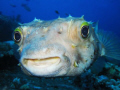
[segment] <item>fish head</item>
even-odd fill
[[[26,74],[34,76],[47,77],[66,76],[72,76],[79,75],[83,72],[89,67],[90,67],[93,62],[98,58],[98,48],[97,39],[94,31],[94,27],[93,27],[91,22],[88,22],[81,18],[67,17],[69,18],[59,18],[54,20],[48,21],[43,21],[36,19],[33,21],[29,23],[24,24],[20,26],[14,30],[14,40],[17,45],[18,43],[19,48],[18,50],[20,54],[20,58],[19,62],[22,69]]]

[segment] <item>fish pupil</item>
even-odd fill
[[[83,26],[81,32],[83,38],[86,38],[88,35],[89,27],[87,26]]]
[[[14,34],[14,38],[15,42],[19,42],[21,40],[21,36],[19,32],[17,30]]]

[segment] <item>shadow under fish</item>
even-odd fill
[[[31,11],[30,7],[27,6],[27,4],[21,4],[22,7],[29,12]]]

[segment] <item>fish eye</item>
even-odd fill
[[[81,25],[80,30],[81,28],[81,32],[80,32],[83,38],[87,38],[89,34],[89,23],[87,22],[83,22]]]
[[[22,35],[21,37],[21,32],[19,28],[16,28],[14,31],[14,39],[15,43],[19,43],[21,41]]]
[[[21,41],[21,36],[20,32],[16,31],[14,34],[14,40],[17,44],[18,43]]]
[[[81,34],[83,38],[87,38],[87,37],[89,33],[89,26],[83,26],[81,29]]]

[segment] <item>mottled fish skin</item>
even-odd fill
[[[75,18],[70,16],[66,18],[59,18],[54,20],[48,21],[44,21],[36,19],[33,21],[29,23],[26,23],[18,27],[21,31],[21,41],[18,43],[17,43],[19,46],[18,52],[19,50],[21,57],[19,61],[22,69],[26,74],[34,76],[48,77],[65,76],[74,76],[79,75],[84,72],[87,68],[89,68],[94,61],[98,58],[99,54],[99,47],[96,36],[94,31],[94,27],[93,27],[91,22],[87,22],[89,23],[89,33],[87,38],[83,38],[81,34],[81,28],[82,23],[86,22],[83,17],[77,18]]]

